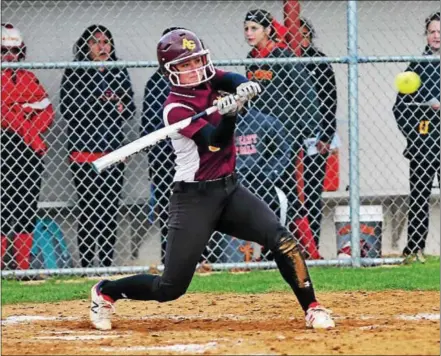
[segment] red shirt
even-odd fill
[[[54,118],[54,110],[45,90],[36,77],[32,72],[20,69],[18,70],[6,69],[1,72],[1,126],[3,130],[14,132],[21,136],[24,142],[31,147],[37,152],[41,154],[45,152],[47,148],[40,134],[47,130],[51,124]]]

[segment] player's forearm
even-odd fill
[[[194,138],[198,145],[207,146],[205,147],[211,146],[219,148],[225,147],[230,141],[233,136],[235,127],[236,120],[236,116],[224,116],[220,123],[217,127],[210,124],[206,125],[196,134]]]

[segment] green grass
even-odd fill
[[[312,267],[310,271],[316,290],[321,292],[332,291],[370,291],[393,290],[415,290],[440,291],[440,257],[430,257],[425,265],[417,263],[407,266],[387,266],[356,269],[339,267]],[[9,304],[29,302],[52,302],[68,300],[85,299],[89,297],[89,290],[96,280],[83,279],[76,277],[61,277],[49,279],[40,284],[34,284],[10,280],[2,280],[2,304]],[[225,272],[208,275],[195,275],[189,289],[190,293],[200,293],[211,292],[224,293],[228,292],[243,293],[260,293],[280,291],[288,291],[289,287],[283,280],[278,271],[253,271],[249,273],[235,274]]]

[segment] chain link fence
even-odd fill
[[[393,79],[412,62],[419,63],[416,70],[431,92],[419,101],[439,100],[439,59],[425,49],[429,36],[425,26],[425,18],[439,10],[439,4],[431,1],[383,2],[291,1],[69,1],[2,1],[2,22],[20,31],[26,46],[25,60],[15,63],[4,59],[3,38],[6,31],[2,26],[2,232],[2,275],[69,274],[131,272],[146,270],[153,265],[162,268],[167,236],[168,202],[174,171],[172,148],[168,141],[135,156],[100,175],[93,173],[89,162],[107,152],[162,127],[162,105],[168,93],[168,83],[157,70],[156,45],[165,28],[179,26],[191,30],[202,37],[217,68],[240,73],[260,82],[270,95],[252,102],[239,118],[236,132],[237,172],[242,183],[266,201],[303,246],[310,265],[355,265],[399,262],[409,234],[416,240],[426,240],[425,253],[439,255],[439,112],[427,106],[412,107],[414,96],[398,96]],[[271,254],[255,243],[247,243],[230,236],[214,233],[200,260],[222,270],[245,265],[254,268],[274,267]],[[297,56],[272,61],[251,56],[253,35],[246,39],[245,15],[252,9],[263,9],[288,30],[280,52],[293,51]],[[405,158],[406,136],[411,140],[405,123],[430,120],[429,129],[421,126],[422,139],[412,142],[413,158]],[[91,62],[88,52],[104,60],[107,46],[116,62]],[[300,138],[302,149],[293,154],[292,147]],[[430,152],[421,159],[415,152]],[[320,154],[321,143],[329,149]],[[409,201],[410,184],[415,187]],[[407,226],[409,210],[412,223]],[[425,139],[438,134],[437,140]],[[106,36],[95,36],[97,30]]]

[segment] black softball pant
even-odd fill
[[[313,155],[305,155],[303,159],[303,165],[304,173],[303,171],[304,189],[304,205],[312,233],[317,247],[319,246],[322,217],[322,197],[324,180],[325,176],[326,162],[328,154],[321,154],[320,153]]]
[[[427,238],[429,229],[429,219],[430,197],[435,174],[440,182],[440,161],[439,157],[431,159],[424,157],[416,157],[411,159],[409,168],[410,172],[409,178],[410,186],[409,206],[408,215],[408,241],[404,252],[408,254],[425,248]]]
[[[93,170],[92,165],[88,163],[71,163],[71,169],[73,174],[77,195],[77,206],[79,210],[77,236],[81,267],[93,267],[93,263],[96,244],[98,244],[98,254],[100,266],[106,267],[111,266],[113,259],[114,245],[116,241],[118,222],[119,202],[123,185],[124,163],[118,164],[99,174]]]
[[[42,174],[44,170],[44,164],[43,159],[39,156],[30,148],[24,144],[6,143],[2,139],[1,160],[1,236],[9,236],[22,233],[29,234],[33,233],[36,221]]]
[[[213,232],[217,231],[244,240],[256,242],[271,249],[275,247],[278,237],[286,231],[279,223],[278,219],[265,203],[253,195],[237,181],[233,180],[225,183],[204,188],[197,184],[177,183],[173,189],[170,206],[169,231],[165,262],[165,268],[162,279],[165,285],[176,285],[181,287],[177,289],[184,293],[190,283],[199,259]]]
[[[265,203],[239,184],[235,176],[231,174],[228,178],[210,182],[190,183],[177,182],[174,186],[170,204],[169,231],[165,261],[165,268],[162,276],[142,274],[113,281],[106,281],[102,286],[101,292],[115,300],[123,298],[138,300],[154,300],[164,302],[176,299],[184,294],[190,284],[200,257],[213,232],[216,230],[243,240],[256,242],[274,252],[276,262],[283,277],[292,288],[304,310],[315,300],[314,291],[304,259],[291,234],[281,225],[277,217]]]

